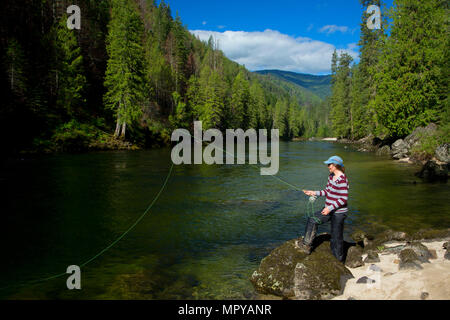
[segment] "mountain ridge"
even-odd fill
[[[302,88],[311,92],[316,95],[322,99],[324,99],[331,95],[331,75],[314,75],[274,69],[269,69],[267,70],[260,70],[253,72],[257,74],[269,76],[273,76],[280,79],[294,84]]]

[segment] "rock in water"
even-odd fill
[[[393,143],[391,151],[393,159],[401,159],[407,157],[409,151],[408,150],[408,144],[404,141],[401,139],[400,139]]]
[[[380,156],[389,155],[391,154],[391,150],[390,146],[386,145],[377,150],[376,154]]]
[[[301,252],[295,248],[295,239],[287,242],[275,249],[266,257],[262,260],[258,269],[253,274],[250,279],[257,292],[264,294],[270,294],[290,299],[330,299],[338,295],[342,294],[346,281],[353,277],[350,271],[340,262],[333,256],[329,246],[329,240],[319,241],[320,243],[309,256]]]
[[[419,258],[413,249],[405,249],[400,252],[399,256],[400,260],[399,267],[400,270],[409,269],[415,269],[417,270],[422,269]]]
[[[439,230],[431,229],[422,229],[413,234],[409,238],[409,240],[420,240],[448,238],[450,237],[450,228],[446,229],[437,229]]]
[[[449,167],[450,165],[448,163],[444,163],[436,160],[430,160],[425,163],[425,164],[420,171],[416,173],[416,176],[420,177],[427,181],[436,181],[440,180],[445,181],[448,179],[449,171]]]
[[[356,268],[364,265],[362,258],[363,251],[361,247],[357,246],[353,246],[351,247],[350,247],[347,253],[347,255],[345,263],[346,266],[352,268]]]

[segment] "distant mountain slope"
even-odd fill
[[[307,106],[316,105],[322,102],[323,98],[320,97],[312,91],[292,82],[271,74],[263,74],[251,72],[251,77],[257,79],[265,90],[273,94],[278,97],[284,96],[289,97],[295,97],[299,104],[299,106]]]
[[[331,75],[320,76],[314,75],[291,72],[278,70],[263,70],[255,72],[259,74],[274,76],[302,87],[312,92],[318,96],[323,99],[331,95]]]

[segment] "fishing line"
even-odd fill
[[[313,219],[315,222],[321,224],[321,220],[317,217],[315,215],[315,208],[314,204],[317,199],[317,196],[311,196],[306,203],[305,217],[307,221],[308,217],[309,218]],[[289,186],[293,189],[297,191],[302,191],[303,188],[301,188],[297,187],[282,179],[274,175],[270,175],[270,176],[279,181]],[[237,158],[238,156],[230,153],[223,149],[217,146],[214,147],[218,149],[233,157],[233,158]],[[261,168],[256,165],[252,164],[249,163],[250,166],[257,170]],[[194,140],[198,141],[202,143],[204,142],[194,136],[193,135]],[[239,160],[244,160],[244,164],[246,159],[241,159]]]
[[[78,266],[84,267],[102,255],[110,249],[115,245],[137,226],[138,223],[145,217],[156,202],[159,198],[166,186],[171,175],[174,165],[172,161],[170,169],[162,186],[151,203],[143,213],[131,226],[109,245],[92,257],[83,263]],[[20,284],[1,287],[0,290],[16,287],[20,287],[36,283],[43,282],[61,277],[68,274],[66,273],[61,273],[55,275],[35,280],[30,281]],[[315,197],[311,197],[307,203],[307,208],[305,216],[313,218],[318,220],[318,218],[314,216],[314,207]],[[270,176],[297,191],[302,191],[302,189],[293,185],[279,177],[272,175]],[[236,159],[239,155],[234,155],[219,147],[215,147]],[[260,170],[258,166],[253,164],[249,164],[253,169]],[[194,137],[192,138],[203,143],[204,142]],[[308,204],[312,205],[309,208]],[[246,159],[243,159],[245,163]]]
[[[173,162],[163,184],[159,191],[154,198],[147,208],[135,222],[124,232],[116,239],[109,245],[92,257],[83,263],[78,266],[83,267],[99,257],[110,249],[129,233],[130,231],[134,229],[139,222],[145,217],[156,202],[165,188],[171,175],[174,166]],[[35,280],[30,281],[20,284],[13,285],[2,287],[1,286],[0,290],[8,289],[6,288],[20,287],[36,283],[43,282],[61,277],[68,274],[66,273],[61,273],[52,276]]]

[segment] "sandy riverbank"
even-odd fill
[[[436,254],[435,259],[429,259],[430,263],[424,263],[420,265],[424,268],[420,270],[399,270],[398,255],[393,253],[379,255],[380,262],[374,263],[367,263],[363,266],[356,268],[349,268],[352,273],[354,278],[347,281],[343,294],[334,298],[336,300],[356,299],[359,300],[416,300],[424,299],[437,300],[450,300],[450,261],[444,258],[445,250],[443,247],[444,240],[440,241],[420,241],[431,251],[435,250]],[[358,283],[356,282],[364,276],[376,281],[373,283]],[[391,242],[385,244],[386,248],[404,244],[404,242]],[[366,255],[362,255],[364,260]]]

